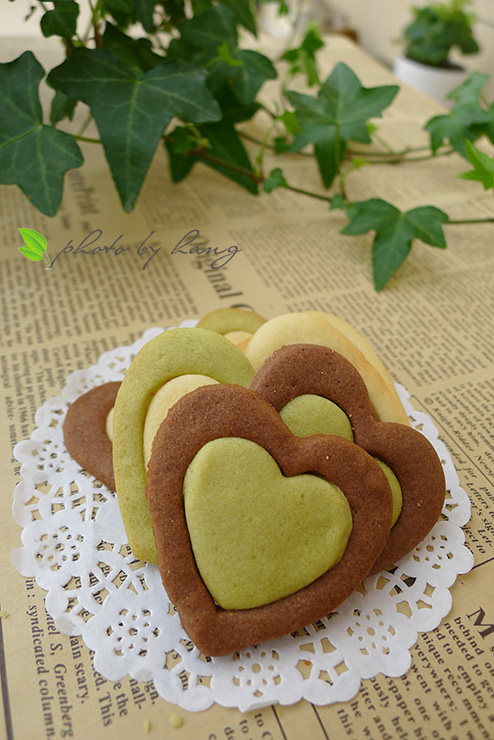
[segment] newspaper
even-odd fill
[[[492,306],[494,262],[492,225],[447,226],[448,249],[438,250],[416,242],[408,260],[385,290],[378,294],[372,288],[370,235],[350,239],[339,234],[346,218],[321,202],[283,190],[253,198],[201,164],[181,185],[171,185],[164,151],[158,149],[134,213],[123,214],[99,147],[83,143],[85,166],[66,175],[63,207],[53,220],[38,213],[15,187],[0,187],[0,293],[2,304],[0,431],[4,461],[2,475],[0,661],[4,716],[1,732],[6,738],[176,737],[182,740],[337,738],[475,739],[494,736],[494,606],[493,443]],[[45,609],[44,593],[32,579],[20,577],[10,563],[12,548],[20,546],[20,531],[10,515],[12,491],[20,473],[11,453],[14,444],[32,434],[35,410],[49,397],[59,394],[69,372],[94,364],[103,351],[134,341],[150,326],[170,326],[227,305],[250,307],[267,317],[307,309],[325,309],[348,320],[371,340],[394,377],[409,389],[414,406],[430,415],[452,454],[461,482],[472,502],[472,518],[464,532],[475,559],[474,569],[453,584],[451,612],[437,629],[420,636],[412,651],[412,667],[403,677],[363,680],[359,693],[349,702],[318,707],[306,702],[243,713],[217,706],[200,713],[188,713],[162,700],[152,685],[126,678],[114,684],[94,670],[91,653],[78,637],[63,635]],[[477,184],[454,179],[466,164],[457,156],[427,162],[369,167],[347,178],[351,199],[383,195],[401,208],[434,203],[456,218],[492,215],[491,200]],[[405,88],[378,128],[395,148],[426,143],[423,122],[440,109],[433,102]],[[342,59],[369,85],[392,82],[390,74],[347,40],[331,37],[322,60],[325,71]],[[19,256],[17,227],[31,226],[46,236],[54,266],[49,272]],[[290,180],[322,193],[314,164],[295,154],[284,167]],[[190,252],[191,240],[221,250],[225,264],[216,271],[211,259]],[[259,123],[245,124],[245,131],[254,138],[260,135]]]

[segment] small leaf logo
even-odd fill
[[[19,231],[23,239],[25,246],[17,249],[29,259],[33,261],[40,261],[44,259],[47,264],[47,269],[51,269],[52,265],[51,259],[46,251],[47,245],[45,237],[35,230],[27,228],[19,228]]]

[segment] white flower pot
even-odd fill
[[[462,68],[446,69],[425,65],[409,59],[403,56],[396,57],[393,72],[399,79],[445,105],[451,106],[452,102],[445,97],[453,89],[461,84],[468,76],[468,71]]]

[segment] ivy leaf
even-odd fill
[[[111,23],[107,21],[104,33],[102,37],[103,48],[113,53],[120,58],[124,65],[132,69],[137,74],[147,71],[153,68],[158,64],[163,62],[163,58],[152,51],[152,45],[150,40],[146,38],[134,39],[124,33]]]
[[[213,0],[191,0],[191,4],[194,16],[196,16],[208,10],[212,7]]]
[[[239,102],[230,87],[226,87],[220,92],[216,94],[216,99],[220,106],[222,115],[222,120],[234,124],[243,121],[251,119],[259,109],[259,104],[253,102],[245,105]]]
[[[315,57],[316,52],[325,45],[316,27],[310,26],[306,32],[302,41],[299,46],[284,52],[281,58],[289,63],[291,76],[302,72],[306,75],[307,83],[309,87],[320,83]]]
[[[483,123],[481,127],[481,131],[478,135],[484,134],[488,137],[490,141],[494,144],[494,101],[486,111],[486,119]]]
[[[66,95],[60,91],[56,91],[51,103],[50,116],[50,123],[54,126],[60,121],[66,118],[73,119],[74,112],[78,101]]]
[[[258,52],[250,50],[237,50],[229,53],[229,58],[216,62],[212,68],[207,81],[208,86],[216,95],[226,84],[230,86],[240,103],[247,106],[254,101],[259,90],[267,79],[276,79],[277,72],[270,60]],[[224,56],[225,50],[224,43],[220,48]]]
[[[281,187],[286,187],[288,184],[281,169],[282,168],[274,168],[269,174],[263,181],[263,190],[267,193],[271,193],[275,189]]]
[[[133,10],[133,0],[105,0],[105,4],[112,15],[115,13],[129,15]]]
[[[257,25],[251,4],[248,0],[222,0],[223,5],[227,6],[234,14],[238,24],[242,26],[256,37],[257,37]]]
[[[56,35],[65,38],[71,38],[76,32],[77,19],[79,14],[79,4],[73,0],[52,0],[54,5],[54,9],[46,11],[41,19],[40,23],[41,31],[45,37]]]
[[[178,182],[184,178],[198,161],[216,170],[254,194],[258,194],[258,187],[255,177],[255,173],[247,153],[232,123],[227,120],[222,120],[216,123],[204,124],[198,127],[201,134],[207,143],[202,149],[202,153],[193,151],[198,144],[192,139],[188,130],[178,127],[167,137],[165,142],[169,157],[170,170],[173,181]]]
[[[43,259],[43,254],[46,250],[47,244],[45,237],[35,230],[27,228],[18,228],[26,247],[18,247],[19,251],[32,261],[39,261]]]
[[[70,56],[60,65],[51,71],[47,79],[50,85],[88,104],[92,110],[110,168],[124,209],[129,212],[133,208],[160,138],[165,128],[174,116],[186,121],[199,122],[216,120],[221,116],[220,108],[206,87],[202,73],[189,67],[185,62],[164,62],[142,74],[126,66],[115,54],[103,49],[74,49]]]
[[[211,54],[215,54],[220,46],[226,42],[230,48],[235,48],[237,44],[237,34],[235,16],[230,9],[221,4],[182,22],[178,26],[182,39]]]
[[[276,79],[277,73],[275,68],[272,63],[267,57],[260,53],[252,50],[239,50],[233,56],[241,62],[241,66],[233,71],[233,89],[237,96],[240,102],[246,105],[253,102],[259,90],[267,79]]]
[[[447,98],[455,100],[455,105],[469,105],[476,106],[479,102],[480,92],[490,78],[489,74],[482,73],[475,71],[460,85],[448,93]]]
[[[194,148],[196,143],[189,129],[178,126],[165,138],[165,146],[167,150],[169,159],[170,172],[173,182],[177,183],[184,179],[190,172],[197,160],[197,157],[187,154]]]
[[[346,201],[341,193],[335,193],[332,198],[329,206],[330,210],[339,209],[346,211],[348,205]]]
[[[345,209],[350,222],[340,233],[347,235],[357,235],[364,234],[371,230],[376,231],[372,246],[374,283],[376,290],[380,290],[403,263],[410,252],[413,240],[417,238],[432,246],[445,248],[446,244],[442,224],[448,220],[448,215],[436,207],[430,206],[419,207],[403,212],[391,204],[381,199],[374,198],[364,201],[354,202]]]
[[[134,0],[134,11],[136,19],[140,22],[144,29],[148,33],[152,33],[154,29],[153,17],[155,2],[155,0]]]
[[[275,137],[274,142],[274,150],[276,154],[282,154],[293,150],[288,140],[284,136]],[[297,122],[297,128],[300,132],[300,128]]]
[[[179,22],[185,19],[185,4],[184,0],[163,0],[161,4],[162,4],[166,14],[169,18],[171,23],[176,25]],[[137,2],[142,1],[146,2],[149,0],[134,0]],[[194,14],[196,11],[194,8]],[[148,1],[150,2],[153,0]]]
[[[206,158],[201,160],[206,165],[220,172],[225,176],[240,185],[252,194],[258,194],[258,187],[255,177],[255,172],[245,148],[234,127],[229,121],[221,120],[216,123],[204,124],[199,127],[200,132],[207,138],[210,146],[205,150]],[[223,165],[207,159],[207,155],[216,158],[233,165],[233,169]]]
[[[364,143],[371,143],[367,127],[367,120],[381,115],[383,110],[391,103],[399,90],[399,86],[391,85],[368,88],[362,86],[359,79],[349,67],[343,63],[338,63],[322,85],[317,97],[307,95],[292,91],[286,93],[288,99],[294,108],[301,134],[296,135],[291,150],[299,150],[308,143],[313,143],[315,155],[324,185],[329,188],[340,169],[340,164],[346,150],[346,142],[350,139]]]
[[[477,106],[463,104],[455,106],[449,114],[443,114],[434,117],[427,122],[424,128],[430,135],[430,145],[434,155],[447,139],[456,151],[466,158],[466,140],[475,141],[483,133],[483,129],[488,123],[488,113]]]
[[[458,177],[462,179],[481,182],[486,191],[494,187],[494,157],[491,157],[476,147],[468,140],[466,146],[468,159],[475,169],[459,174]]]
[[[295,115],[292,111],[286,110],[279,116],[279,120],[283,123],[288,134],[292,134],[300,133],[301,130],[298,124],[297,119]]]
[[[63,194],[63,177],[68,170],[81,166],[83,159],[80,149],[72,136],[43,123],[42,112],[38,94],[39,83],[44,76],[44,70],[29,50],[12,62],[0,64],[0,183],[17,184],[36,207],[48,216],[55,216]]]

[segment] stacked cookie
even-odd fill
[[[251,312],[229,309],[210,313],[193,329],[170,329],[149,342],[135,357],[121,385],[110,382],[79,398],[68,411],[64,431],[67,448],[83,467],[116,491],[130,544],[136,557],[158,563],[167,593],[176,606],[185,630],[203,652],[219,656],[293,631],[334,610],[370,574],[392,566],[428,534],[441,512],[445,494],[442,466],[431,444],[409,425],[391,377],[367,340],[340,318],[320,312],[289,314],[267,321]]]

